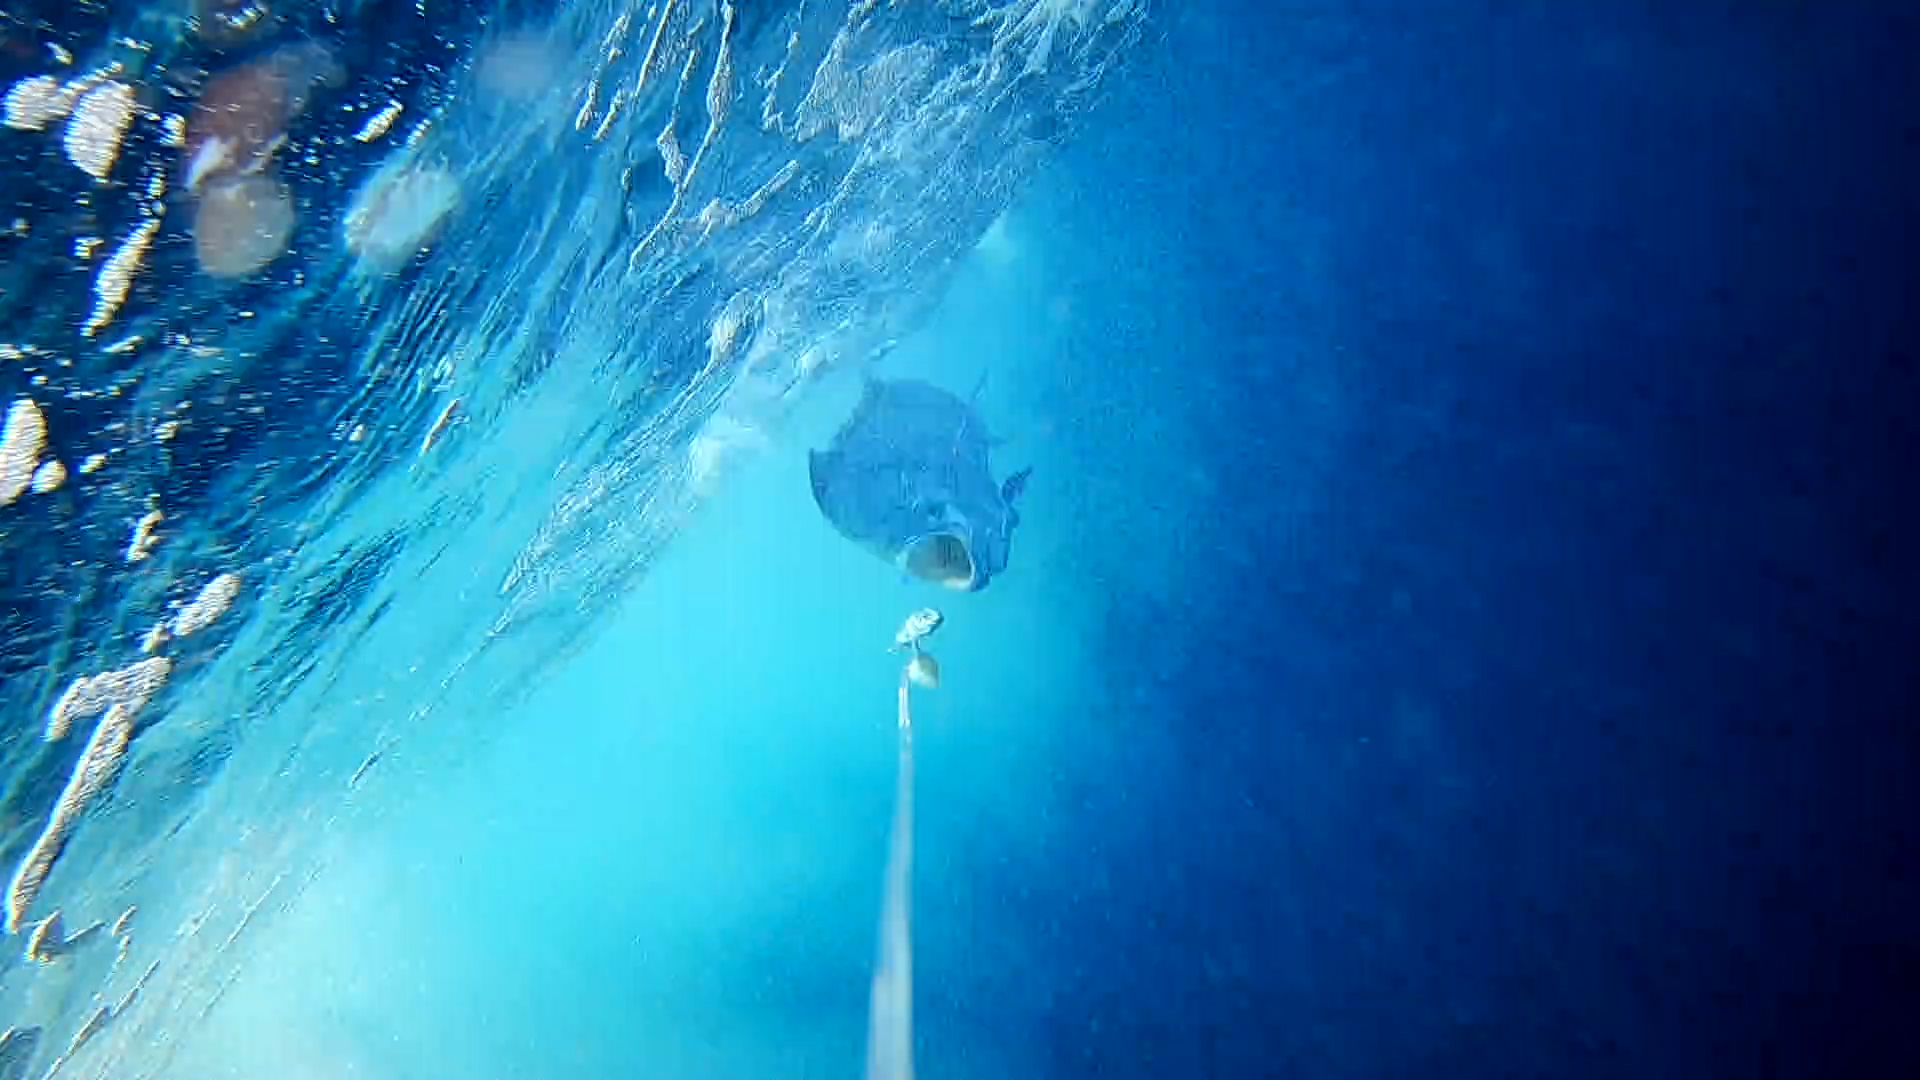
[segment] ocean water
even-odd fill
[[[1,509],[0,845],[18,925],[0,956],[0,1077],[830,1077],[863,1070],[894,794],[900,620],[934,604],[941,686],[914,691],[913,1067],[923,1077],[1903,1076],[1920,1058],[1907,1018],[1920,990],[1910,829],[1909,535],[1899,522],[1914,377],[1902,351],[1916,143],[1901,107],[1912,21],[1892,6],[1237,5],[1226,0],[639,4],[177,3],[4,8],[0,78],[66,92],[65,114],[34,127],[16,95],[0,138],[15,226],[0,241],[0,397],[33,402],[44,436]],[[1007,572],[977,594],[926,587],[837,535],[813,505],[806,469],[874,375],[977,393],[998,477],[1032,466]],[[194,109],[229,71],[264,71],[312,97],[253,166],[205,157]],[[208,207],[279,186],[293,216],[284,252],[237,276],[205,252]],[[131,86],[132,118],[109,166],[72,133]],[[132,287],[106,308],[113,255],[144,234]]]

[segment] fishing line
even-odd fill
[[[913,655],[901,672],[897,694],[898,755],[895,798],[879,930],[878,957],[871,987],[866,1072],[866,1080],[912,1080],[912,990],[911,879],[913,851],[913,758],[910,689],[915,684],[931,689],[938,686],[939,668],[933,657],[922,648],[922,641],[943,623],[942,615],[929,607],[911,614],[895,636],[894,649],[907,648]]]

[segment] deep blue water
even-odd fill
[[[1911,532],[1903,523],[1914,450],[1911,283],[1917,141],[1903,65],[1917,26],[1893,7],[1449,4],[1171,13],[1160,52],[1128,83],[1111,131],[1068,152],[1065,220],[1155,223],[1139,254],[1184,275],[1204,326],[1184,361],[1213,495],[1187,512],[1191,579],[1176,603],[1112,605],[1105,648],[1136,691],[1114,722],[1168,731],[1175,753],[1088,788],[1065,866],[1023,915],[1054,920],[1072,971],[1052,1038],[1054,1071],[1081,1076],[1904,1076],[1920,1058],[1910,1019],[1920,984],[1912,821]],[[1337,355],[1343,418],[1327,449],[1302,448],[1301,354]],[[1305,522],[1294,494],[1306,475],[1322,494]],[[1126,347],[1076,342],[1117,364]]]

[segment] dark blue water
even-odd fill
[[[1183,511],[1191,580],[1175,602],[1113,602],[1102,647],[1133,695],[1108,718],[1172,748],[1078,794],[1084,808],[1044,885],[1007,902],[1016,918],[1047,927],[1066,971],[1049,1024],[1053,1074],[1087,1076],[1902,1076],[1919,1062],[1920,945],[1910,791],[1915,772],[1908,460],[1916,460],[1909,263],[1920,139],[1903,99],[1916,22],[1898,10],[1785,4],[1567,6],[1462,3],[1169,10],[1159,46],[1107,113],[1113,128],[1074,147],[1049,209],[1087,244],[1120,222],[1156,223],[1133,251],[1102,251],[1110,272],[1179,275],[1205,329],[1183,360],[1212,497]],[[1338,356],[1340,423],[1321,429],[1300,356]],[[1139,361],[1123,334],[1071,346],[1114,365]],[[1114,316],[1122,330],[1156,318],[1143,304]]]

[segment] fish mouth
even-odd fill
[[[980,586],[976,583],[977,565],[966,536],[960,531],[942,531],[927,534],[909,542],[901,553],[900,564],[906,572],[918,579],[957,591],[973,591]]]

